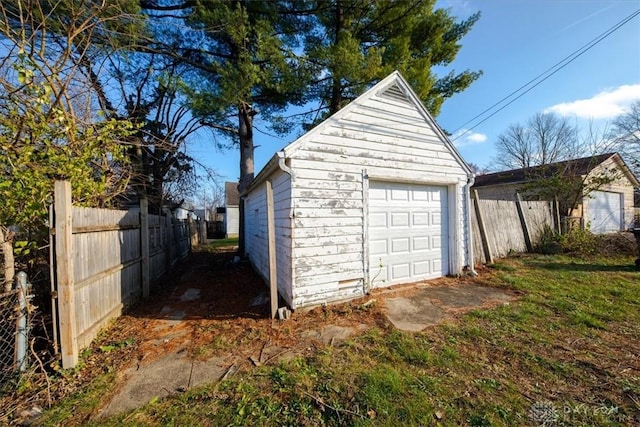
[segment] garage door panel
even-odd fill
[[[435,260],[433,261],[432,262],[432,272],[435,273],[442,274],[442,262],[439,260]]]
[[[431,262],[429,261],[422,261],[418,262],[414,262],[414,275],[417,276],[426,275],[430,273],[431,273]]]
[[[417,201],[428,201],[429,199],[429,192],[426,190],[413,190],[412,193],[412,200]]]
[[[428,226],[429,224],[429,214],[425,212],[414,212],[413,215],[413,225],[416,226]]]
[[[391,266],[391,270],[392,274],[391,278],[390,278],[392,282],[396,282],[399,280],[409,279],[411,277],[410,273],[411,269],[411,265],[408,263],[403,263],[399,264],[395,264]]]
[[[410,246],[409,242],[409,238],[407,237],[408,238],[394,239],[391,242],[391,253],[395,255],[395,254],[404,253],[408,253],[409,251]]]
[[[408,201],[409,199],[409,190],[405,189],[401,189],[395,188],[391,190],[391,200],[398,201]]]
[[[394,284],[415,282],[444,275],[443,265],[448,266],[448,251],[447,244],[448,229],[447,188],[443,187],[392,183],[370,182],[370,195],[375,193],[375,198],[369,197],[369,213],[370,277],[374,286],[386,286]]]
[[[387,214],[384,212],[371,212],[369,215],[369,221],[370,227],[386,229],[388,227],[387,218]]]
[[[370,243],[370,253],[372,256],[376,256],[386,254],[388,253],[387,245],[387,241],[388,240],[385,239],[381,240],[371,240]]]
[[[391,213],[391,226],[394,227],[407,227],[409,224],[409,213],[405,212],[393,212],[395,213]]]
[[[372,201],[386,201],[387,197],[387,193],[385,189],[383,188],[371,188],[370,186],[369,193],[369,200]]]
[[[438,226],[439,226],[442,224],[441,215],[438,213],[432,213],[431,216],[431,225]]]
[[[413,240],[413,250],[416,251],[421,251],[430,249],[430,245],[429,244],[430,238],[428,237],[414,237]]]

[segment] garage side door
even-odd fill
[[[622,208],[622,195],[619,193],[600,191],[593,191],[590,195],[588,202],[588,218],[590,225],[590,230],[594,233],[599,234],[603,233],[616,232],[621,230],[623,217]]]
[[[377,182],[371,181],[369,188],[369,223],[368,227],[369,245],[369,277],[374,287],[380,287],[403,283],[409,283],[442,276],[448,274],[448,216],[447,187]]]

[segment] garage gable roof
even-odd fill
[[[404,103],[414,106],[444,144],[468,176],[473,173],[448,137],[435,121],[408,83],[397,70],[395,71],[337,112],[315,127],[288,145],[282,150],[285,156],[291,155],[307,140],[317,133],[322,132],[324,128],[334,125],[341,119],[366,102],[375,95],[395,101]],[[278,163],[278,153],[276,153],[245,189],[245,193],[263,182],[276,168]]]
[[[638,180],[631,172],[622,158],[616,153],[607,153],[605,154],[558,162],[533,167],[509,170],[476,176],[474,187],[478,188],[497,185],[519,184],[542,178],[548,178],[559,174],[569,176],[579,176],[586,175],[599,165],[613,157],[615,161],[634,187],[638,186]]]
[[[454,146],[450,139],[439,126],[407,82],[398,71],[395,71],[354,100],[311,130],[284,148],[284,150],[287,156],[296,151],[298,147],[315,134],[321,132],[326,127],[331,126],[350,113],[359,106],[366,102],[375,95],[397,101],[412,105],[418,110],[424,119],[432,128],[468,175],[472,175],[472,171]]]

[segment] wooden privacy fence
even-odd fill
[[[545,226],[555,229],[556,220],[554,219],[557,215],[553,202],[545,201],[522,201],[518,194],[515,200],[492,200],[479,198],[475,190],[471,202],[473,208],[471,212],[475,263],[492,263],[495,258],[505,257],[512,252],[524,252],[531,251],[539,241],[540,236]]]
[[[71,201],[71,184],[66,181],[56,181],[54,199],[50,215],[52,296],[55,339],[62,357],[62,366],[67,369],[77,364],[79,350],[89,345],[100,329],[112,319],[121,315],[123,308],[139,299],[148,297],[150,285],[190,252],[191,246],[199,242],[199,224],[173,219],[169,216],[149,215],[146,200],[142,200],[139,209],[117,210],[75,207]]]

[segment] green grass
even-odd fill
[[[502,261],[476,279],[484,284],[520,291],[524,295],[516,301],[491,309],[477,309],[449,322],[417,334],[411,334],[384,327],[373,328],[340,347],[320,349],[310,357],[293,359],[276,366],[259,368],[216,384],[199,388],[148,405],[131,413],[104,420],[90,421],[91,425],[353,425],[357,426],[438,425],[503,426],[520,425],[636,425],[640,420],[640,370],[637,357],[640,352],[640,273],[633,268],[633,258],[619,258],[584,260],[562,256],[525,256]],[[73,407],[83,407],[75,400],[71,400]],[[87,392],[87,400],[96,394]]]
[[[237,247],[238,245],[239,239],[237,237],[233,238],[217,239],[209,241],[206,245],[201,246],[200,249],[210,252],[216,252],[219,248]]]

